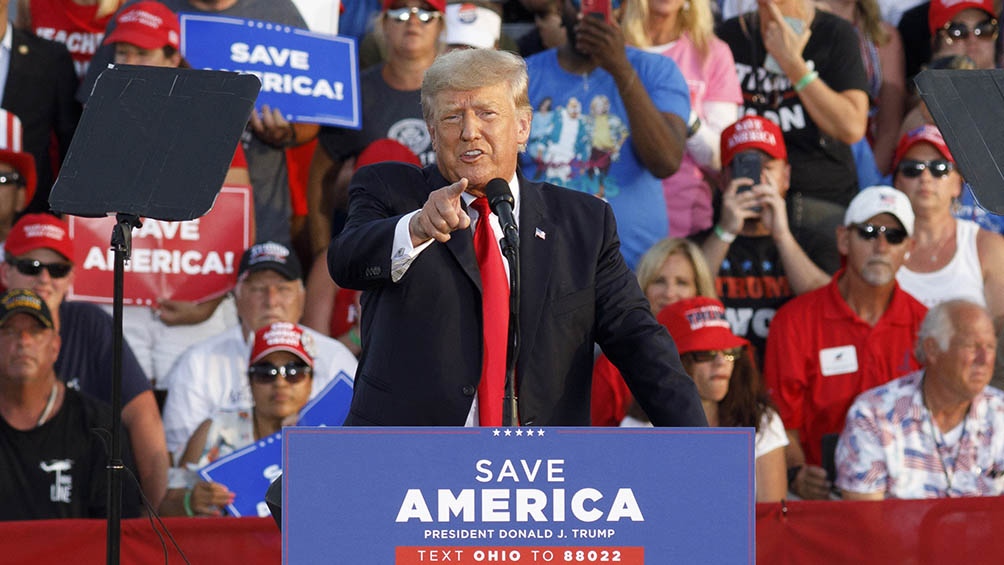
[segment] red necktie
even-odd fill
[[[486,198],[480,197],[475,199],[471,205],[478,212],[479,216],[474,235],[474,246],[478,261],[482,284],[483,335],[484,342],[481,380],[478,387],[479,425],[484,426],[500,426],[502,422],[502,413],[505,383],[509,313],[509,287],[496,236],[490,224],[490,211]]]

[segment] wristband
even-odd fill
[[[793,491],[793,485],[799,473],[803,467],[800,465],[789,468],[787,469],[788,489]]]
[[[731,243],[735,241],[737,234],[724,230],[720,225],[716,224],[713,229],[714,235],[724,243]]]
[[[185,512],[188,517],[194,517],[195,515],[191,506],[191,497],[194,489],[186,489],[183,501],[183,505]]]
[[[814,81],[820,77],[817,71],[813,70],[814,71],[807,72],[794,86],[794,91],[797,93],[802,91]]]

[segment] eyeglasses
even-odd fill
[[[8,263],[14,266],[19,273],[28,276],[39,276],[44,268],[53,279],[60,279],[66,277],[72,269],[72,264],[68,263],[44,263],[34,259],[23,258],[8,260]]]
[[[945,44],[950,45],[957,40],[967,40],[971,33],[975,39],[992,40],[996,38],[998,31],[998,23],[996,19],[991,18],[975,25],[973,28],[969,28],[966,23],[956,22],[948,22],[941,30],[945,35]]]
[[[727,362],[733,362],[742,356],[743,348],[731,348],[733,349],[718,350],[694,351],[687,353],[694,362],[701,363],[712,362],[720,356]]]
[[[0,185],[9,185],[24,186],[25,182],[20,174],[16,172],[9,172],[5,173],[0,173]]]
[[[387,10],[386,17],[392,21],[403,22],[408,22],[412,17],[417,17],[420,22],[427,24],[442,17],[441,13],[437,11],[423,9],[415,7],[405,7]]]
[[[312,375],[312,368],[306,364],[295,362],[290,362],[283,366],[279,366],[269,363],[260,363],[249,366],[248,375],[253,382],[257,384],[270,384],[275,382],[281,374],[289,384],[297,384]]]
[[[869,224],[852,224],[851,227],[853,227],[860,238],[867,241],[875,240],[881,234],[890,245],[898,245],[902,243],[908,235],[905,229]]]
[[[943,159],[925,161],[906,159],[899,163],[897,169],[899,173],[908,178],[916,178],[920,176],[924,170],[928,170],[933,178],[941,178],[947,176],[954,168],[953,162]]]

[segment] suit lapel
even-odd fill
[[[471,229],[455,231],[445,245],[457,261],[463,270],[481,292],[481,279],[473,244],[473,233]],[[440,173],[437,166],[433,164],[424,169],[427,181],[431,190],[437,190],[450,184]],[[463,205],[466,213],[467,208]]]
[[[552,255],[554,240],[559,234],[552,233],[547,206],[541,194],[541,184],[528,181],[520,173],[520,216],[519,220],[521,273],[520,314],[521,335],[520,344],[520,366],[532,351],[545,301],[553,264]]]

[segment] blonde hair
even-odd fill
[[[714,37],[713,24],[713,17],[710,6],[710,0],[687,0],[690,9],[681,9],[678,14],[681,30],[687,34],[703,58],[708,55],[711,41]],[[653,46],[646,30],[646,23],[649,19],[649,0],[626,0],[624,4],[624,11],[620,22],[625,38],[629,44],[642,48]]]
[[[528,76],[524,59],[509,52],[490,49],[462,49],[439,55],[424,75],[421,92],[421,102],[425,121],[430,124],[434,122],[435,98],[441,91],[469,91],[505,83],[517,111],[532,114],[528,93]]]
[[[657,279],[662,266],[671,255],[681,255],[689,260],[694,270],[696,287],[698,296],[717,298],[713,277],[700,249],[696,244],[686,238],[667,238],[659,241],[647,250],[641,258],[636,268],[638,282],[643,291]]]

